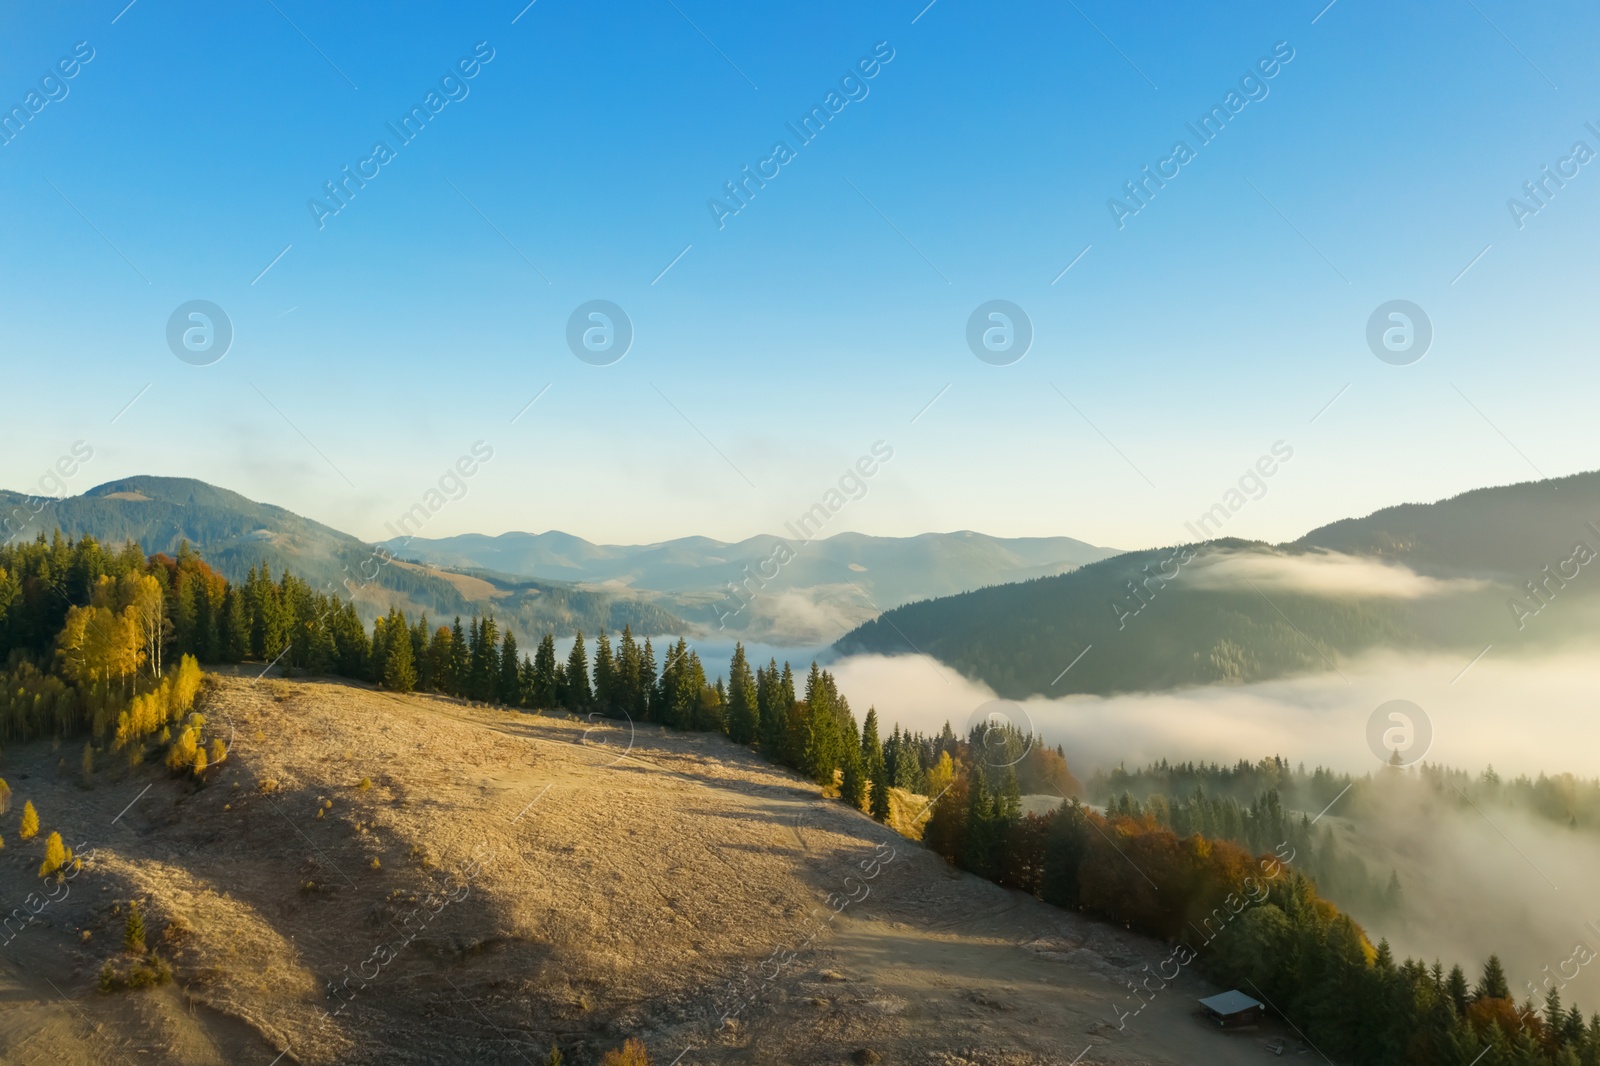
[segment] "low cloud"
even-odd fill
[[[1485,582],[1469,579],[1440,579],[1422,575],[1401,564],[1331,552],[1291,555],[1260,552],[1223,551],[1205,554],[1185,572],[1185,580],[1198,587],[1214,589],[1242,589],[1252,583],[1268,593],[1274,590],[1322,595],[1412,600],[1475,591],[1485,586]]]
[[[1227,761],[1273,754],[1360,775],[1380,765],[1366,744],[1367,721],[1379,705],[1395,698],[1413,701],[1428,715],[1434,737],[1426,760],[1476,770],[1492,763],[1501,774],[1563,772],[1600,777],[1600,715],[1595,714],[1593,655],[1577,654],[1511,658],[1494,649],[1463,674],[1471,656],[1375,654],[1340,663],[1343,674],[1323,673],[1249,684],[1106,696],[1031,697],[1016,703],[1047,742],[1065,746],[1069,763],[1078,773],[1164,758]],[[997,697],[991,689],[926,656],[873,656],[843,658],[832,667],[853,707],[877,706],[881,720],[927,732],[939,730],[947,718],[958,731],[978,706]]]
[[[1349,682],[1334,672],[1247,685],[1104,697],[1078,696],[1016,700],[1018,722],[1064,748],[1069,766],[1082,778],[1125,761],[1130,767],[1161,759],[1231,762],[1276,754],[1311,768],[1319,764],[1360,776],[1382,768],[1366,742],[1368,720],[1380,703],[1405,698],[1421,707],[1434,733],[1426,759],[1477,773],[1491,763],[1502,777],[1566,772],[1600,777],[1600,716],[1595,713],[1593,653],[1511,658],[1496,648],[1465,671],[1470,656],[1374,654],[1340,665]],[[1589,888],[1600,878],[1600,848],[1595,834],[1493,804],[1480,809],[1442,797],[1408,775],[1375,794],[1372,813],[1347,824],[1336,804],[1323,824],[1336,826],[1342,847],[1361,855],[1380,884],[1396,869],[1409,902],[1404,919],[1356,914],[1374,938],[1388,937],[1397,954],[1461,963],[1474,983],[1488,954],[1499,953],[1519,999],[1568,957],[1579,939],[1599,954],[1600,905]],[[926,656],[858,656],[841,660],[832,667],[858,716],[875,704],[885,730],[899,725],[934,733],[948,720],[958,733],[994,692]],[[1600,965],[1591,965],[1562,994],[1589,1010],[1600,1009]]]

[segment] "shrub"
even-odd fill
[[[39,830],[39,820],[35,809],[31,801],[26,801],[21,818],[19,834],[21,839],[26,840],[33,838]]]
[[[563,1066],[564,1058],[562,1053],[558,1046],[553,1045],[545,1058],[544,1066]]]
[[[608,1051],[601,1061],[601,1066],[651,1066],[649,1057],[644,1044],[636,1038],[629,1038],[622,1048]]]
[[[369,777],[364,776],[357,784],[357,789],[363,791],[369,790],[373,787]]]
[[[102,992],[110,993],[122,990],[150,987],[167,983],[173,978],[170,965],[158,956],[151,954],[131,962],[126,970],[120,970],[114,962],[106,961],[99,974],[99,987]]]

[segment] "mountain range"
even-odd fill
[[[140,476],[111,481],[71,498],[49,499],[27,527],[13,534],[28,537],[57,530],[73,538],[89,535],[109,545],[134,540],[148,553],[175,553],[185,541],[226,578],[240,582],[251,568],[268,567],[275,576],[287,569],[322,591],[340,589],[368,620],[396,605],[411,614],[426,612],[436,619],[492,611],[523,640],[551,630],[564,634],[630,625],[640,633],[683,633],[687,623],[670,611],[634,596],[580,589],[564,582],[480,574],[468,575],[400,561],[387,562],[369,543],[277,506],[255,502],[231,491],[193,479]],[[0,513],[32,512],[41,499],[0,489]]]
[[[515,532],[493,537],[471,534],[435,540],[395,539],[384,545],[398,557],[469,572],[490,572],[565,580],[584,587],[645,593],[691,621],[765,643],[823,644],[889,608],[914,601],[950,595],[985,586],[1068,572],[1118,553],[1071,538],[998,538],[967,530],[890,539],[847,532],[802,543],[768,534],[730,543],[697,536],[644,545],[599,545],[562,532],[536,534]]]
[[[1126,553],[1063,574],[906,605],[865,623],[835,643],[837,653],[929,654],[1011,697],[1156,690],[1198,684],[1235,684],[1312,671],[1337,670],[1339,662],[1373,650],[1481,652],[1490,645],[1511,654],[1593,641],[1600,618],[1600,579],[1588,574],[1600,550],[1600,473],[1475,490],[1440,502],[1387,507],[1363,518],[1340,520],[1280,545],[1231,539]]]
[[[394,606],[439,618],[492,611],[523,639],[630,625],[639,635],[727,633],[747,641],[798,646],[824,646],[861,622],[899,604],[1032,577],[1059,574],[1116,553],[1068,537],[1003,539],[968,531],[893,539],[848,533],[802,543],[764,535],[729,544],[699,536],[646,545],[599,545],[560,531],[392,540],[378,546],[283,509],[195,479],[141,476],[114,480],[72,498],[44,499],[42,510],[13,535],[31,536],[58,528],[71,537],[91,535],[108,544],[137,541],[145,551],[174,553],[185,540],[230,580],[242,580],[251,567],[269,566],[275,575],[287,569],[319,588],[343,588],[353,578],[357,607],[369,618]],[[0,490],[0,513],[27,515],[42,499]],[[777,564],[773,554],[783,544],[793,556]]]

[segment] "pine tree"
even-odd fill
[[[140,956],[146,952],[146,931],[141,907],[136,903],[130,903],[128,915],[125,921],[124,944],[127,951]]]
[[[730,664],[726,695],[726,719],[728,736],[736,743],[747,745],[755,743],[761,733],[760,703],[756,681],[751,672],[742,643],[737,643]]]
[[[637,710],[633,713],[636,720],[654,720],[655,708],[652,700],[657,678],[655,654],[650,640],[646,636],[640,658],[638,689],[636,694]]]
[[[420,691],[433,691],[436,683],[433,667],[433,661],[429,655],[430,632],[426,612],[412,626],[410,631],[412,663],[416,679],[415,688]]]
[[[250,656],[250,627],[243,597],[238,589],[229,585],[224,594],[219,640],[221,660],[225,662],[238,663]]]
[[[34,806],[31,801],[25,801],[20,823],[19,834],[20,839],[25,840],[33,838],[39,830],[39,820]]]
[[[640,648],[633,638],[630,627],[625,625],[616,653],[615,678],[615,698],[619,709],[633,719],[642,719],[645,713],[641,675],[642,665]]]
[[[533,697],[534,689],[534,670],[532,662],[527,656],[523,655],[518,671],[518,696],[517,703],[519,707],[532,709],[538,707]]]
[[[508,706],[517,706],[520,702],[519,696],[520,688],[520,656],[514,635],[508,629],[503,637],[499,662],[497,696],[499,702]]]
[[[609,638],[602,626],[597,637],[594,661],[594,700],[597,710],[602,714],[615,717],[617,710],[616,669]]]
[[[1491,954],[1484,966],[1483,975],[1475,990],[1475,998],[1510,998],[1509,986],[1501,963],[1497,955]]]
[[[388,639],[384,661],[382,682],[384,687],[399,693],[409,693],[415,688],[416,676],[412,655],[412,644],[409,631],[402,620],[386,627]]]
[[[860,749],[861,757],[868,783],[870,814],[881,823],[887,823],[890,816],[889,787],[889,778],[884,751],[879,739],[879,723],[875,708],[870,706],[862,730]]]
[[[541,710],[552,710],[557,707],[559,698],[556,657],[553,634],[547,633],[542,638],[536,650],[532,670],[533,678],[532,707]]]
[[[448,681],[447,693],[458,697],[465,696],[468,678],[469,654],[468,642],[459,616],[455,616],[451,632],[451,638],[448,648],[449,657],[446,674]]]
[[[813,661],[806,685],[799,751],[799,770],[821,785],[833,784],[835,770],[840,766],[842,750],[832,691],[817,663]]]
[[[843,770],[840,798],[858,812],[866,801],[869,784],[859,749],[854,745],[850,745],[845,748],[842,758]]]
[[[779,671],[775,659],[771,659],[768,666],[758,671],[756,680],[758,741],[762,753],[774,763],[789,764],[790,758],[786,743],[790,706],[783,701]]]
[[[1470,1001],[1470,994],[1466,978],[1460,965],[1454,965],[1446,981],[1447,993],[1457,1015],[1464,1016]]]
[[[586,652],[582,631],[577,631],[575,642],[566,662],[564,699],[561,701],[568,711],[575,713],[582,713],[588,709],[593,700]]]
[[[429,668],[433,691],[445,693],[453,693],[455,685],[453,674],[453,637],[450,628],[440,624],[432,634],[427,653]]]

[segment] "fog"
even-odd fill
[[[1498,658],[1493,650],[1469,667],[1469,657],[1371,655],[1339,666],[1344,671],[1248,685],[1102,697],[1035,698],[1011,703],[1017,723],[1064,747],[1069,765],[1084,780],[1097,768],[1161,759],[1234,761],[1274,754],[1359,775],[1382,769],[1382,760],[1368,748],[1368,723],[1378,705],[1397,698],[1413,701],[1425,716],[1415,732],[1419,747],[1432,727],[1425,760],[1477,772],[1490,763],[1504,777],[1564,772],[1600,777],[1600,731],[1593,657]],[[1473,982],[1489,952],[1502,956],[1516,996],[1530,995],[1524,982],[1577,973],[1561,995],[1591,1011],[1600,1010],[1600,963],[1581,968],[1569,960],[1577,943],[1600,955],[1600,834],[1558,825],[1505,807],[1440,803],[1416,778],[1402,777],[1375,791],[1377,809],[1347,822],[1337,803],[1325,817],[1381,880],[1397,869],[1408,902],[1404,919],[1378,920],[1356,913],[1374,939],[1387,936],[1399,957],[1411,954],[1461,963]],[[837,662],[834,671],[858,716],[875,704],[887,730],[895,724],[935,732],[948,719],[958,733],[995,694],[927,657],[856,656]]]
[[[1271,754],[1358,774],[1377,768],[1382,759],[1367,746],[1367,724],[1380,704],[1399,698],[1414,702],[1425,714],[1416,731],[1419,745],[1430,728],[1433,736],[1425,751],[1407,751],[1404,757],[1477,770],[1491,763],[1502,775],[1562,771],[1600,777],[1600,705],[1594,657],[1575,654],[1535,658],[1499,658],[1494,649],[1469,667],[1470,657],[1374,655],[1340,663],[1340,671],[1237,686],[1216,686],[1104,697],[1083,695],[1015,701],[1020,723],[1066,749],[1069,764],[1083,777],[1093,770],[1165,758],[1228,761]],[[958,731],[979,706],[996,698],[992,689],[924,656],[871,656],[845,657],[831,667],[854,709],[876,706],[882,721],[934,732],[948,719]]]
[[[1202,556],[1183,572],[1187,581],[1197,587],[1237,590],[1248,581],[1268,591],[1277,590],[1336,596],[1389,598],[1410,600],[1456,592],[1470,592],[1486,586],[1486,582],[1464,578],[1440,579],[1419,574],[1404,565],[1332,552],[1318,552],[1292,556],[1250,552],[1212,551]]]

